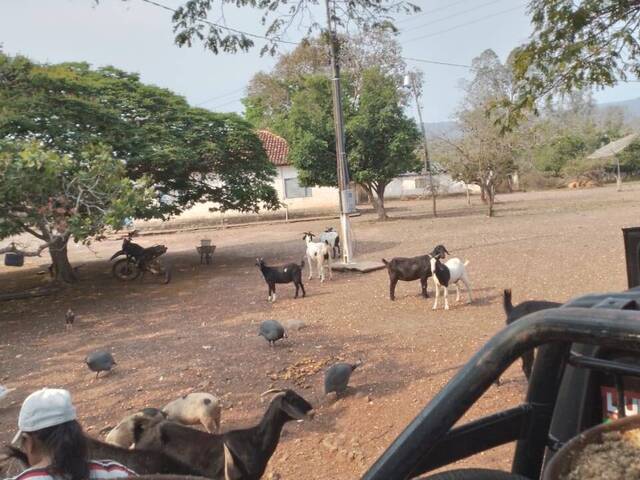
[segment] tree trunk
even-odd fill
[[[481,192],[480,191],[481,197],[481,201],[486,204],[487,202],[487,198],[485,186],[484,179],[481,178],[480,184]]]
[[[383,221],[388,219],[384,205],[384,195],[386,184],[376,186],[377,202],[377,208],[376,208],[378,216],[378,220]]]
[[[487,200],[488,210],[487,214],[489,217],[493,217],[494,211],[493,211],[495,195],[495,185],[491,184],[487,186]]]
[[[57,238],[56,240],[52,241],[49,248],[49,252],[52,260],[52,273],[55,279],[55,280],[62,281],[66,283],[73,283],[77,281],[77,278],[68,258],[67,241],[62,238]]]
[[[465,187],[466,193],[467,202],[468,206],[472,206],[471,205],[470,191],[469,184],[465,183]]]
[[[365,191],[367,195],[368,199],[369,202],[376,211],[378,210],[378,203],[376,198],[370,186],[369,186],[362,184],[362,186]]]

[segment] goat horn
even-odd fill
[[[285,389],[281,389],[273,388],[274,389],[270,389],[264,392],[260,395],[262,397],[269,394],[274,393],[281,393],[286,391]]]

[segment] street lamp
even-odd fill
[[[422,134],[424,155],[424,170],[429,180],[429,186],[431,193],[433,214],[435,218],[437,216],[436,203],[436,193],[434,187],[433,176],[428,152],[426,131],[422,117],[421,107],[419,101],[419,93],[416,82],[416,76],[415,72],[410,72],[404,76],[404,87],[410,89],[414,96]]]

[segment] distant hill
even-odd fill
[[[619,108],[623,110],[627,119],[629,120],[638,119],[640,118],[640,98],[631,99],[617,102],[610,102],[598,104],[596,108],[604,110],[611,107],[615,108]]]
[[[458,137],[460,133],[456,122],[452,121],[445,121],[441,122],[431,122],[425,123],[425,128],[428,139],[434,139],[440,137],[444,137],[453,138]]]
[[[635,121],[640,121],[640,97],[638,98],[615,102],[609,102],[597,104],[596,109],[603,112],[610,108],[620,108],[624,113],[627,121],[632,121],[635,125]],[[435,139],[439,137],[443,137],[454,138],[459,136],[460,132],[455,121],[444,121],[442,122],[431,122],[425,123],[426,132],[429,139]]]

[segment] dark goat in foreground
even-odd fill
[[[259,267],[268,286],[268,301],[276,302],[276,284],[281,284],[294,283],[296,288],[294,298],[298,297],[299,288],[302,290],[302,295],[304,298],[306,294],[302,280],[302,270],[304,267],[304,259],[300,265],[293,263],[277,267],[271,267],[267,266],[262,258],[258,258],[255,263]]]
[[[443,245],[437,245],[431,253],[431,254],[414,257],[396,257],[389,261],[382,259],[388,271],[390,282],[390,300],[395,301],[395,291],[396,285],[399,280],[406,281],[411,281],[420,280],[423,298],[428,298],[427,287],[427,279],[432,275],[430,261],[432,257],[444,258],[449,253]]]
[[[107,444],[96,439],[87,436],[89,452],[89,458],[94,459],[107,459],[116,461],[126,466],[135,472],[141,475],[169,474],[176,475],[199,476],[204,476],[202,472],[189,466],[170,456],[161,452],[148,450],[130,450]],[[26,454],[19,449],[11,446],[6,446],[4,452],[8,457],[16,459],[26,467],[28,466],[28,460]]]
[[[284,424],[292,420],[300,420],[311,415],[312,406],[300,396],[291,390],[271,390],[263,394],[277,392],[259,424],[250,428],[230,431],[223,434],[211,434],[195,430],[172,422],[144,417],[137,418],[134,433],[136,447],[161,451],[203,472],[208,478],[216,480],[257,480],[263,475],[269,460],[277,447]]]
[[[511,289],[505,289],[503,293],[503,306],[506,316],[506,324],[509,325],[524,316],[542,310],[559,307],[563,304],[549,301],[540,301],[534,300],[522,302],[514,307],[512,301],[512,294]],[[522,369],[528,381],[532,371],[534,359],[534,350],[532,349],[522,355]],[[500,385],[500,379],[498,379],[495,384]]]

